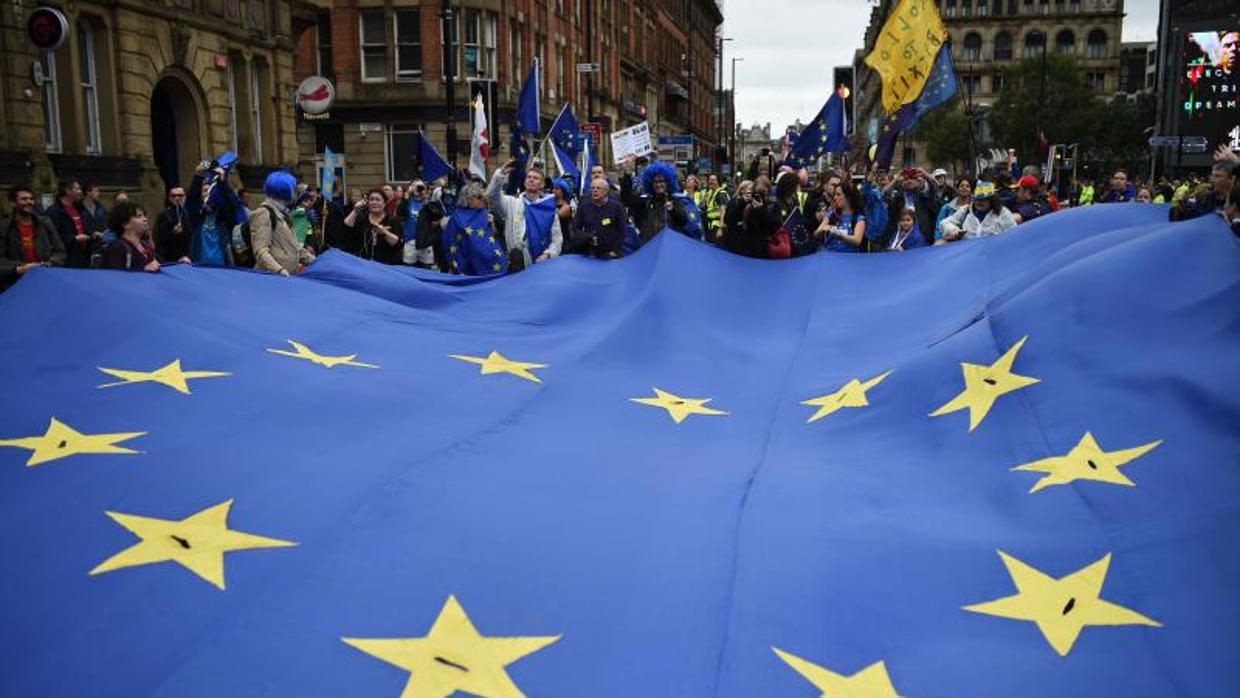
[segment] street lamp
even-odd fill
[[[735,117],[736,113],[736,95],[735,91],[736,87],[736,63],[744,60],[744,57],[733,57],[731,60],[731,95],[733,107],[733,120],[731,132],[729,161],[732,163],[734,175],[738,171],[736,159],[736,147],[735,136],[737,121]]]
[[[1040,149],[1043,136],[1042,134],[1041,121],[1043,105],[1045,97],[1047,59],[1047,46],[1049,42],[1049,35],[1043,30],[1030,31],[1029,36],[1041,35],[1042,39],[1041,46],[1041,58],[1039,92],[1037,107],[1035,114],[1035,126],[1034,153],[1035,157],[1040,157]]]
[[[729,37],[719,37],[718,46],[718,69],[717,106],[717,140],[714,160],[716,164],[716,172],[721,171],[724,148],[724,120],[723,97],[723,62],[724,42],[734,40]]]

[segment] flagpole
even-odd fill
[[[562,116],[565,110],[569,108],[570,104],[567,101],[557,114],[555,120],[553,120],[552,129],[549,129],[548,134],[543,139],[538,149],[543,155],[544,168],[546,168],[547,160],[545,156],[545,147],[553,129],[556,123],[558,123],[560,116]],[[557,169],[558,167],[558,160],[557,162]]]

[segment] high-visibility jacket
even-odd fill
[[[726,188],[722,186],[716,189],[707,190],[703,199],[703,203],[698,206],[703,209],[708,229],[714,231],[720,228],[721,220],[723,213],[723,207],[720,202],[720,193],[726,194]]]
[[[1093,185],[1086,185],[1081,188],[1079,199],[1079,205],[1084,206],[1093,204],[1095,195],[1095,191]]]

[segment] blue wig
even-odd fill
[[[264,182],[263,189],[266,196],[280,201],[289,202],[293,201],[296,184],[296,178],[286,170],[278,170],[269,174]]]
[[[653,180],[657,177],[662,177],[667,183],[667,190],[669,194],[676,194],[680,192],[680,187],[677,175],[675,169],[666,163],[656,161],[647,166],[642,173],[641,180],[643,191],[647,194],[653,193]]]
[[[559,188],[564,192],[565,200],[570,201],[574,200],[575,187],[571,179],[567,177],[561,177],[552,181],[552,189]]]

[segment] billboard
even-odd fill
[[[1240,52],[1240,27],[1233,30],[1187,32],[1180,60],[1179,90],[1178,135],[1204,137],[1207,143],[1207,153],[1211,153],[1221,144],[1240,149],[1240,68],[1237,64]]]

